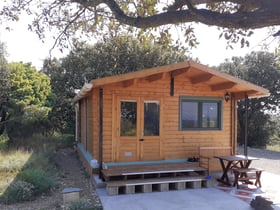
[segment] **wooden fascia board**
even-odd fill
[[[253,98],[264,97],[269,96],[269,92],[268,94],[260,94],[259,92],[252,90],[244,92],[235,92],[234,94],[236,99],[238,100],[242,100],[246,98],[246,96],[247,94],[249,98]]]
[[[265,96],[269,95],[269,91],[266,89],[249,82],[238,78],[233,76],[219,71],[214,69],[212,69],[207,66],[197,63],[193,61],[189,61],[190,68],[191,67],[196,68],[196,69],[201,71],[206,72],[213,75],[234,83],[238,85],[241,85],[245,87],[249,90],[254,90],[258,92],[260,93],[258,95]],[[258,97],[260,96],[256,96]]]
[[[203,74],[205,75],[201,75],[190,78],[191,83],[194,84],[205,82],[210,80],[213,76],[212,74]]]
[[[162,73],[166,72],[170,72],[177,69],[182,69],[190,67],[188,62],[181,62],[176,64],[171,64],[164,66],[156,67],[133,72],[119,75],[92,80],[91,83],[93,83],[93,86],[96,87],[102,86],[108,84],[116,83],[126,81],[124,80],[138,79],[148,77],[153,75]]]
[[[90,91],[91,91],[93,87],[92,83],[85,83],[79,92],[74,98],[72,101],[74,103],[78,102],[79,100],[87,96]]]
[[[229,89],[235,86],[236,85],[238,84],[231,82],[223,82],[225,83],[214,84],[216,85],[211,85],[211,90],[214,91],[224,90]]]
[[[266,89],[248,82],[219,71],[210,68],[204,65],[197,63],[193,61],[188,61],[186,62],[182,62],[174,64],[170,64],[165,66],[156,67],[139,71],[124,74],[120,75],[102,78],[90,81],[94,88],[102,86],[109,84],[121,82],[129,80],[146,78],[153,75],[170,72],[171,76],[177,76],[187,72],[192,68],[200,71],[220,78],[232,84],[241,85],[245,91],[255,90],[258,93],[250,97],[256,97],[265,96],[269,95],[269,91]],[[232,85],[228,84],[228,86],[218,84],[212,86],[214,90],[224,89]]]
[[[189,67],[186,68],[178,69],[171,71],[171,76],[174,77],[178,76],[189,71]]]

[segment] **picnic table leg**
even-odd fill
[[[229,179],[228,174],[227,174],[229,170],[232,163],[232,161],[228,161],[226,166],[224,162],[222,159],[219,159],[223,170],[223,173],[220,179],[217,180],[225,184],[230,186],[231,185]]]
[[[261,186],[261,184],[260,180],[262,171],[256,171],[256,177],[255,186],[259,185],[260,188]]]
[[[241,168],[249,168],[250,164],[251,164],[252,160],[248,160],[243,162],[241,160],[240,163]],[[243,177],[248,177],[247,173],[241,173],[240,175],[241,179]],[[252,182],[249,180],[244,183],[250,184],[253,184],[253,182]]]
[[[251,164],[252,160],[246,160],[243,162],[244,161],[240,161],[241,168],[249,168],[249,167]]]
[[[233,187],[237,186],[237,190],[239,187],[238,182],[238,178],[240,174],[239,173],[238,171],[234,170],[234,180]]]

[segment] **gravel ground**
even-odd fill
[[[270,173],[280,175],[280,152],[270,151],[269,150],[257,149],[248,147],[248,155],[251,156],[259,158],[259,160],[256,160],[252,162],[251,166],[254,167],[261,168]],[[238,146],[238,154],[244,154],[244,148],[240,146],[239,148]]]

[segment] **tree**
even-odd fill
[[[280,105],[280,69],[277,63],[279,56],[265,52],[253,52],[243,58],[239,57],[234,57],[231,62],[227,62],[219,66],[219,68],[233,75],[268,89],[271,94],[267,97],[249,99],[248,104],[248,146],[265,146],[269,141],[274,132],[275,127],[271,119],[271,115],[275,115],[279,111]],[[238,142],[243,143],[245,123],[245,105],[243,100],[238,103],[238,117],[239,129]]]
[[[109,34],[112,29],[122,31],[120,25],[127,26],[125,30],[132,30],[133,27],[145,30],[162,26],[168,26],[160,31],[160,36],[167,37],[171,34],[170,25],[185,25],[184,31],[188,44],[196,44],[193,28],[189,23],[200,23],[211,26],[217,26],[224,29],[223,34],[225,38],[231,42],[240,42],[242,46],[249,44],[244,37],[252,35],[251,29],[254,29],[280,25],[280,0],[175,0],[170,2],[162,0],[139,0],[129,1],[107,0],[50,0],[46,1],[32,0],[7,0],[4,4],[0,13],[3,18],[16,21],[20,18],[21,13],[25,12],[29,15],[33,15],[34,19],[29,25],[29,29],[35,31],[43,40],[46,32],[54,27],[58,29],[59,33],[56,38],[58,43],[65,47],[66,40],[71,37],[78,34],[90,35],[93,31],[96,35],[100,30],[103,34],[106,27]],[[280,33],[274,33],[275,36],[280,34]]]
[[[59,60],[55,59],[51,60],[45,60],[43,70],[51,79],[51,84],[53,92],[56,96],[57,100],[53,108],[50,116],[55,128],[59,128],[61,131],[66,130],[74,132],[74,108],[71,102],[77,92],[84,84],[84,83],[97,78],[124,73],[172,63],[179,61],[186,60],[185,51],[171,46],[166,46],[155,44],[150,41],[142,42],[130,36],[121,36],[99,42],[92,46],[80,42],[66,57]]]
[[[6,59],[6,51],[5,44],[1,42],[0,43],[0,135],[2,135],[4,133],[5,129],[5,124],[7,120],[8,116],[7,117],[8,100],[8,96],[10,88],[9,76],[9,72]]]
[[[7,52],[5,43],[0,42],[0,65],[6,64],[7,62],[6,58],[7,56]]]
[[[11,73],[10,77],[12,85],[10,96],[12,98],[18,103],[23,103],[26,105],[44,105],[51,90],[50,85],[50,79],[43,73],[35,71],[37,70],[28,63],[25,64],[21,63],[10,63],[9,66]]]
[[[47,118],[50,108],[46,107],[48,97],[51,93],[50,80],[44,73],[38,72],[36,70],[30,63],[17,63],[9,63],[8,66],[10,72],[10,76],[9,80],[11,85],[9,93],[7,97],[8,102],[6,112],[6,119],[9,119],[5,124],[8,134],[12,139],[16,137],[24,137],[31,136],[35,133],[39,133],[45,131],[44,124],[48,124],[48,118]]]

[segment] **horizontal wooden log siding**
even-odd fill
[[[79,106],[80,106],[81,124],[81,128],[80,141],[83,145],[86,150],[87,151],[91,154],[93,154],[93,143],[94,145],[93,138],[93,128],[94,124],[93,106],[93,99],[92,101],[93,96],[91,95],[88,96],[88,97],[81,100]]]
[[[81,135],[79,140],[83,145],[86,149],[86,138],[87,134],[86,117],[87,117],[86,114],[86,99],[84,99],[80,101],[79,105],[81,118],[80,117],[81,122],[80,120]]]
[[[87,135],[87,147],[86,147],[88,152],[91,154],[92,154],[93,150],[93,143],[91,139],[93,139],[92,130],[93,125],[93,121],[92,104],[92,96],[88,96],[90,97],[87,97],[87,102],[86,100],[87,106],[86,105],[87,109],[87,132],[88,130]]]
[[[107,85],[103,87],[103,115],[104,119],[103,124],[103,162],[110,162],[115,161],[115,154],[117,151],[114,132],[116,120],[113,111],[115,111],[115,95],[138,96],[154,96],[161,97],[164,113],[161,113],[163,125],[163,129],[161,132],[161,150],[162,159],[180,159],[195,156],[199,157],[199,147],[204,146],[232,146],[231,139],[231,125],[232,127],[230,107],[231,103],[227,103],[223,100],[222,123],[222,130],[186,131],[179,131],[179,96],[203,96],[224,97],[224,91],[213,91],[207,86],[202,83],[193,85],[183,74],[179,76],[175,76],[174,89],[174,96],[170,96],[170,77],[168,74],[164,79],[151,82],[144,79],[140,79],[130,86],[126,87],[121,83]],[[94,139],[97,140],[98,126],[96,121],[98,110],[98,100],[96,96],[98,92],[95,90],[91,92],[94,94],[94,112],[96,115],[94,122]],[[95,153],[97,148],[97,142],[94,143]]]
[[[95,89],[92,91],[93,99],[92,107],[94,119],[93,124],[93,129],[90,131],[93,132],[93,152],[92,156],[94,160],[95,159],[98,160],[99,154],[99,94],[98,89]]]

